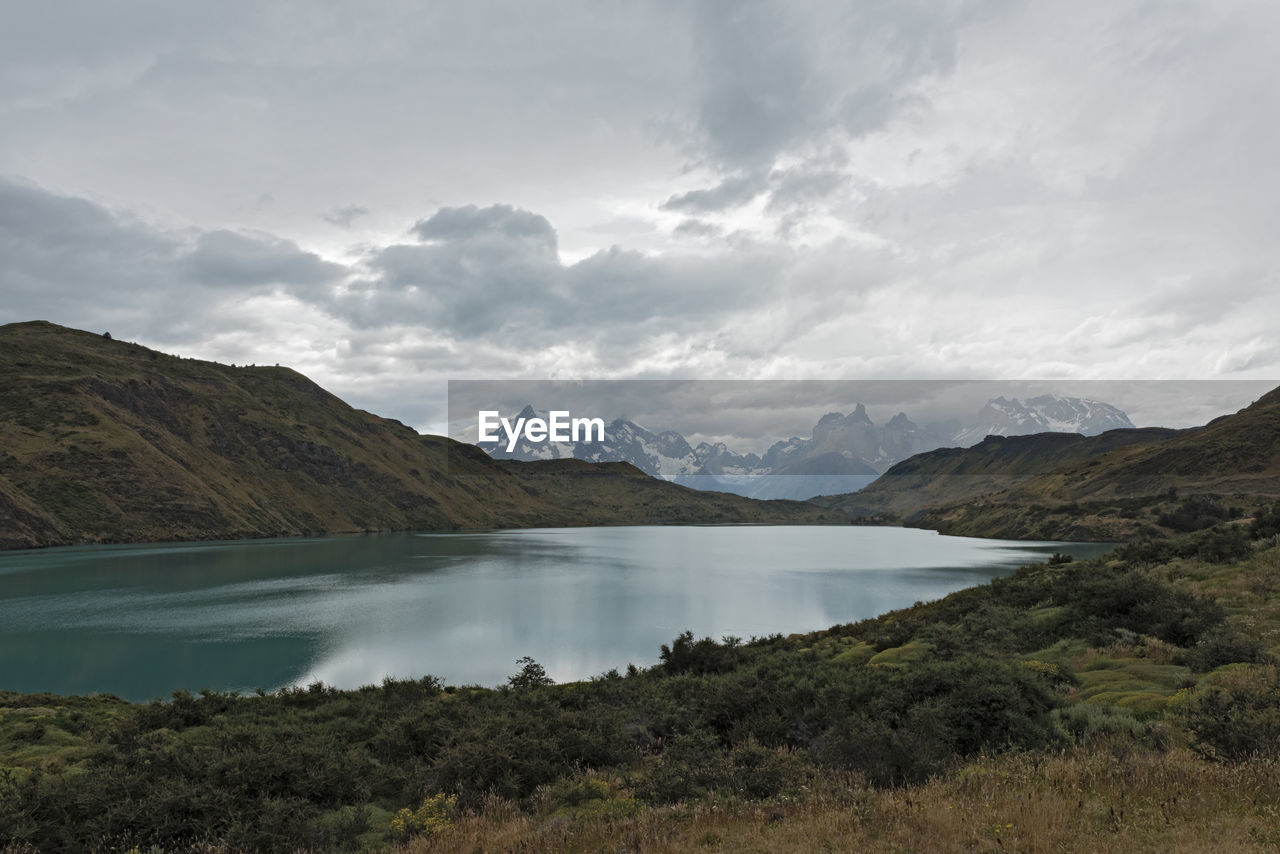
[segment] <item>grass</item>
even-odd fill
[[[1210,594],[1227,610],[1229,626],[1259,641],[1266,652],[1274,656],[1280,656],[1280,543],[1274,543],[1269,547],[1260,549],[1241,563],[1225,566],[1193,560],[1174,561],[1161,569],[1163,575],[1176,585]]]
[[[20,779],[34,771],[59,772],[86,762],[102,731],[125,716],[132,707],[129,703],[110,696],[80,697],[63,697],[51,695],[23,695],[0,690],[0,774],[9,773]]]
[[[402,854],[440,854],[460,852],[641,852],[659,854],[694,851],[805,854],[812,852],[1041,852],[1088,851],[1096,853],[1274,851],[1280,839],[1280,768],[1274,760],[1255,760],[1231,767],[1209,762],[1182,748],[1162,753],[1109,750],[1106,744],[1060,754],[983,757],[950,775],[916,786],[890,790],[868,788],[856,778],[822,777],[800,801],[762,803],[713,803],[648,810],[632,817],[568,822],[559,816],[523,814],[510,803],[495,801],[433,836],[416,839],[398,849]]]

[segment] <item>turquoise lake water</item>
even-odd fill
[[[586,678],[615,668],[656,663],[660,646],[686,629],[712,637],[801,632],[860,619],[968,587],[1060,551],[1082,558],[1105,553],[1110,545],[1018,542],[949,537],[915,529],[863,527],[715,526],[508,530],[482,533],[432,533],[67,548],[0,553],[0,688],[25,692],[112,693],[135,701],[168,696],[174,689],[250,690],[321,681],[344,688],[430,673],[454,684],[500,685],[517,669],[516,658],[532,655],[558,682]]]

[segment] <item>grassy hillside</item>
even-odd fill
[[[1158,495],[1172,488],[1184,493],[1217,493],[1274,495],[1280,493],[1280,389],[1273,390],[1240,412],[1221,417],[1202,428],[1177,435],[1164,442],[1120,448],[1082,464],[1065,466],[1018,486],[1012,493],[1016,498],[1052,495],[1069,500]]]
[[[1126,540],[1141,536],[1190,530],[1168,521],[1198,511],[1190,496],[1204,496],[1203,502],[1220,507],[1208,515],[1213,523],[1244,514],[1280,493],[1280,392],[1278,388],[1238,413],[1222,417],[1201,428],[1180,431],[1159,429],[1115,430],[1088,439],[1067,433],[1004,438],[990,437],[970,449],[941,449],[902,461],[862,492],[813,500],[863,521],[907,522],[956,534],[1021,538]]]
[[[15,851],[145,850],[470,851],[706,851],[917,850],[1264,851],[1280,840],[1280,674],[1280,510],[1279,506],[1232,532],[1229,549],[1215,530],[1124,549],[1102,560],[1029,566],[1007,577],[884,616],[802,635],[716,642],[683,634],[662,649],[660,665],[609,672],[587,682],[552,685],[536,662],[525,661],[502,690],[446,686],[431,678],[342,692],[319,684],[260,696],[179,693],[163,704],[0,693],[0,843]]]
[[[422,436],[401,423],[352,408],[297,372],[283,367],[237,367],[161,354],[140,346],[39,321],[0,326],[0,547],[14,548],[81,543],[270,536],[317,532],[557,525],[764,522],[821,523],[837,516],[798,502],[759,502],[724,494],[699,492],[656,480],[625,464],[495,462],[476,449],[439,437]]]
[[[946,505],[976,496],[992,494],[1061,467],[1086,461],[1121,448],[1162,442],[1179,435],[1181,431],[1159,428],[1112,430],[1092,438],[1063,432],[1010,437],[989,436],[982,442],[969,448],[941,448],[913,456],[894,465],[876,481],[858,493],[814,498],[814,503],[839,509],[858,519],[882,517],[906,517],[926,507]]]

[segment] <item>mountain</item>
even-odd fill
[[[1224,500],[1242,510],[1280,494],[1280,389],[1273,390],[1242,410],[1191,430],[1141,429],[1113,430],[1091,437],[1050,434],[1006,438],[990,437],[972,448],[940,450],[914,457],[893,467],[873,485],[855,494],[820,498],[815,503],[845,512],[856,519],[896,519],[952,533],[986,536],[1061,539],[1125,539],[1164,526],[1162,519],[1194,496],[1211,496],[1208,501]]]
[[[620,461],[630,463],[648,474],[699,490],[731,493],[763,500],[781,499],[802,500],[820,494],[842,493],[862,488],[879,473],[842,445],[842,438],[831,427],[831,418],[844,418],[835,413],[814,429],[828,440],[816,445],[813,440],[794,439],[774,444],[764,459],[754,453],[736,454],[723,443],[701,443],[693,448],[677,430],[654,432],[630,420],[618,418],[605,427],[605,441],[570,443],[530,442],[522,435],[509,451],[506,439],[476,444],[495,459],[526,460],[571,458],[594,462]],[[527,405],[509,421],[519,418],[547,418],[549,414]],[[879,453],[871,447],[880,442],[871,434],[857,446],[867,454]],[[789,454],[786,448],[794,448],[800,452]]]
[[[738,522],[826,522],[836,517],[805,503],[755,502],[735,496],[691,490],[647,476],[632,466],[565,460],[531,463],[495,461],[472,446],[418,433],[399,422],[354,409],[297,372],[283,367],[237,367],[166,355],[141,346],[40,321],[0,326],[0,547],[11,548],[88,543],[271,536],[318,532],[570,525]]]
[[[773,473],[784,474],[807,470],[814,473],[815,462],[823,460],[837,464],[841,470],[827,469],[824,474],[879,474],[897,461],[913,454],[947,444],[950,437],[927,428],[920,428],[903,413],[899,413],[883,425],[877,425],[870,419],[863,404],[859,403],[847,416],[837,412],[827,413],[815,425],[808,440],[794,438],[774,444],[765,454],[763,460]]]
[[[1003,436],[1028,435],[1045,432],[1072,433],[1091,436],[1115,429],[1134,428],[1126,413],[1109,404],[1089,399],[1043,395],[1027,399],[1024,404],[1016,398],[1007,399],[1002,396],[990,400],[978,414],[978,422],[962,429],[953,436],[952,440],[955,445],[966,447],[981,441],[988,435]]]
[[[1053,490],[1069,500],[1115,496],[1151,495],[1175,488],[1188,493],[1205,492],[1275,494],[1280,492],[1280,387],[1236,413],[1219,417],[1200,429],[1185,431],[1167,443],[1113,453],[1089,466],[1053,471],[1024,486],[1018,494],[1029,496]]]
[[[709,443],[703,442],[694,448],[694,453],[701,464],[701,471],[711,475],[748,475],[758,473],[763,469],[763,460],[755,453],[740,454],[730,451],[724,443]]]
[[[1087,437],[1074,433],[1048,433],[1007,437],[990,435],[978,444],[967,448],[942,448],[916,455],[895,465],[868,487],[854,494],[822,497],[816,503],[841,510],[856,519],[887,517],[911,519],[925,508],[948,505],[978,496],[987,496],[1065,465],[1086,461],[1125,446],[1163,442],[1183,432],[1165,428],[1133,428]]]
[[[1134,427],[1124,412],[1108,404],[1086,399],[1045,395],[1021,401],[999,397],[991,399],[967,426],[954,421],[917,425],[902,411],[881,426],[874,423],[861,402],[850,413],[828,412],[813,427],[808,438],[793,437],[773,444],[762,455],[733,453],[724,443],[701,443],[693,448],[680,433],[672,430],[654,432],[626,419],[617,419],[607,426],[605,441],[586,443],[531,443],[522,437],[510,452],[504,441],[479,445],[495,458],[529,460],[571,457],[595,462],[626,461],[650,474],[699,489],[724,491],[761,499],[805,499],[819,495],[843,494],[861,489],[899,461],[935,448],[972,445],[989,435],[1010,436],[1050,431],[1090,435],[1113,429]],[[548,417],[527,405],[516,418]]]

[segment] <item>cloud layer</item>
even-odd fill
[[[1279,8],[1264,3],[1126,3],[1065,6],[1000,1],[885,2],[563,5],[473,4],[429,11],[395,5],[227,4],[217,17],[165,4],[24,6],[0,40],[0,295],[0,323],[39,317],[224,361],[290,362],[361,405],[422,426],[439,425],[445,377],[936,378],[976,377],[1147,378],[1266,377],[1280,375],[1280,251],[1277,247],[1280,129]]]

